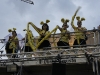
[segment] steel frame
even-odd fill
[[[56,47],[51,47],[56,49],[52,50],[47,50],[47,48],[44,49],[46,50],[40,51],[38,50],[34,52],[29,52],[25,53],[25,52],[20,53],[6,54],[2,54],[2,50],[0,56],[2,58],[4,56],[10,56],[17,55],[20,57],[18,58],[13,58],[5,59],[0,59],[0,63],[5,62],[5,63],[10,62],[17,62],[32,61],[47,60],[57,59],[55,58],[60,54],[62,58],[66,59],[69,58],[84,58],[86,57],[84,56],[86,51],[88,54],[93,54],[91,55],[96,54],[97,54],[99,58],[100,50],[99,52],[100,46],[97,42],[97,45],[95,42],[96,37],[94,40],[95,45],[94,43],[94,45],[85,45],[88,46],[84,48],[81,46],[82,47],[78,46],[80,48],[66,49],[57,49],[57,47],[55,48]],[[30,55],[34,55],[34,57],[25,57],[27,58],[23,57],[26,55],[26,56]],[[5,39],[0,39],[0,42],[4,43],[5,41]],[[93,32],[93,30],[88,30],[89,32]],[[95,33],[94,31],[94,36],[96,36]],[[98,33],[98,37],[99,39],[99,35]],[[70,32],[73,33],[75,32]],[[18,40],[21,41],[23,40]],[[97,29],[96,31],[98,31]],[[56,35],[58,35],[57,33]]]

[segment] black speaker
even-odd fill
[[[66,75],[66,64],[54,63],[52,65],[52,75]]]

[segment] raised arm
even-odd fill
[[[31,25],[40,35],[40,31],[43,30],[39,28],[31,22],[29,22],[27,28],[28,29],[29,29],[29,25]]]
[[[78,7],[78,8],[74,14],[71,21],[71,25],[74,30],[76,27],[74,24],[74,20],[76,15],[81,7]]]
[[[59,30],[62,31],[62,28],[57,25]]]
[[[39,32],[43,29],[38,28],[37,26],[34,26]]]
[[[48,38],[52,37],[50,36],[52,35],[48,36]],[[48,35],[50,32],[51,31],[48,31]]]

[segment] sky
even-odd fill
[[[23,29],[27,28],[27,23],[30,22],[34,23],[37,27],[41,28],[40,22],[43,21],[45,22],[46,19],[48,19],[50,20],[50,24],[49,22],[48,24],[50,28],[50,32],[54,27],[55,29],[56,25],[62,26],[61,19],[62,18],[68,19],[70,20],[69,24],[68,22],[69,26],[68,30],[70,31],[74,31],[73,30],[70,24],[71,20],[71,19],[74,14],[74,13],[78,7],[79,6],[81,6],[82,7],[78,13],[77,16],[84,17],[86,19],[83,23],[83,27],[85,27],[89,30],[93,29],[93,27],[94,27],[98,28],[97,27],[100,23],[99,19],[100,17],[100,9],[99,11],[100,4],[100,0],[95,0],[97,1],[93,0],[30,0],[34,2],[34,5],[26,3],[20,0],[0,0],[0,10],[1,8],[0,15],[0,29],[1,27],[0,32],[1,32],[0,36],[0,39],[2,39],[7,35],[9,34],[8,29],[16,28],[18,30],[16,30],[18,34],[21,34],[24,38],[25,32],[24,33]],[[30,25],[30,29],[32,30],[34,36],[38,36],[38,34]],[[0,44],[0,47],[4,46],[2,45],[4,44]],[[75,26],[76,24],[76,19],[75,21]],[[59,32],[59,31],[60,30],[56,31]]]

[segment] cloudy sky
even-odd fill
[[[77,15],[83,17],[87,18],[85,19],[87,20],[83,22],[83,26],[85,26],[88,30],[93,29],[93,27],[97,27],[100,23],[99,24],[100,20],[99,22],[100,14],[100,9],[99,11],[100,4],[100,0],[95,0],[97,1],[93,0],[32,0],[34,3],[34,5],[29,4],[24,2],[20,0],[0,0],[1,1],[0,4],[0,10],[1,8],[0,15],[0,25],[1,29],[0,30],[1,34],[0,35],[0,39],[3,39],[8,34],[8,29],[11,28],[15,27],[17,29],[17,33],[20,33],[23,37],[25,34],[25,32],[23,32],[23,29],[27,27],[27,23],[30,22],[32,22],[37,26],[41,28],[40,21],[46,21],[44,20],[48,19],[52,22],[49,23],[50,29],[51,30],[57,26],[55,25],[57,25],[61,26],[62,24],[60,20],[62,19],[60,18],[65,18],[71,20],[72,16],[79,5],[80,6],[82,7],[80,11],[79,11]],[[36,31],[31,27],[30,27],[33,32],[33,35],[36,36],[38,35]],[[70,24],[70,22],[68,23],[70,27],[69,28],[70,31],[72,31]],[[76,20],[75,23],[76,25]]]

